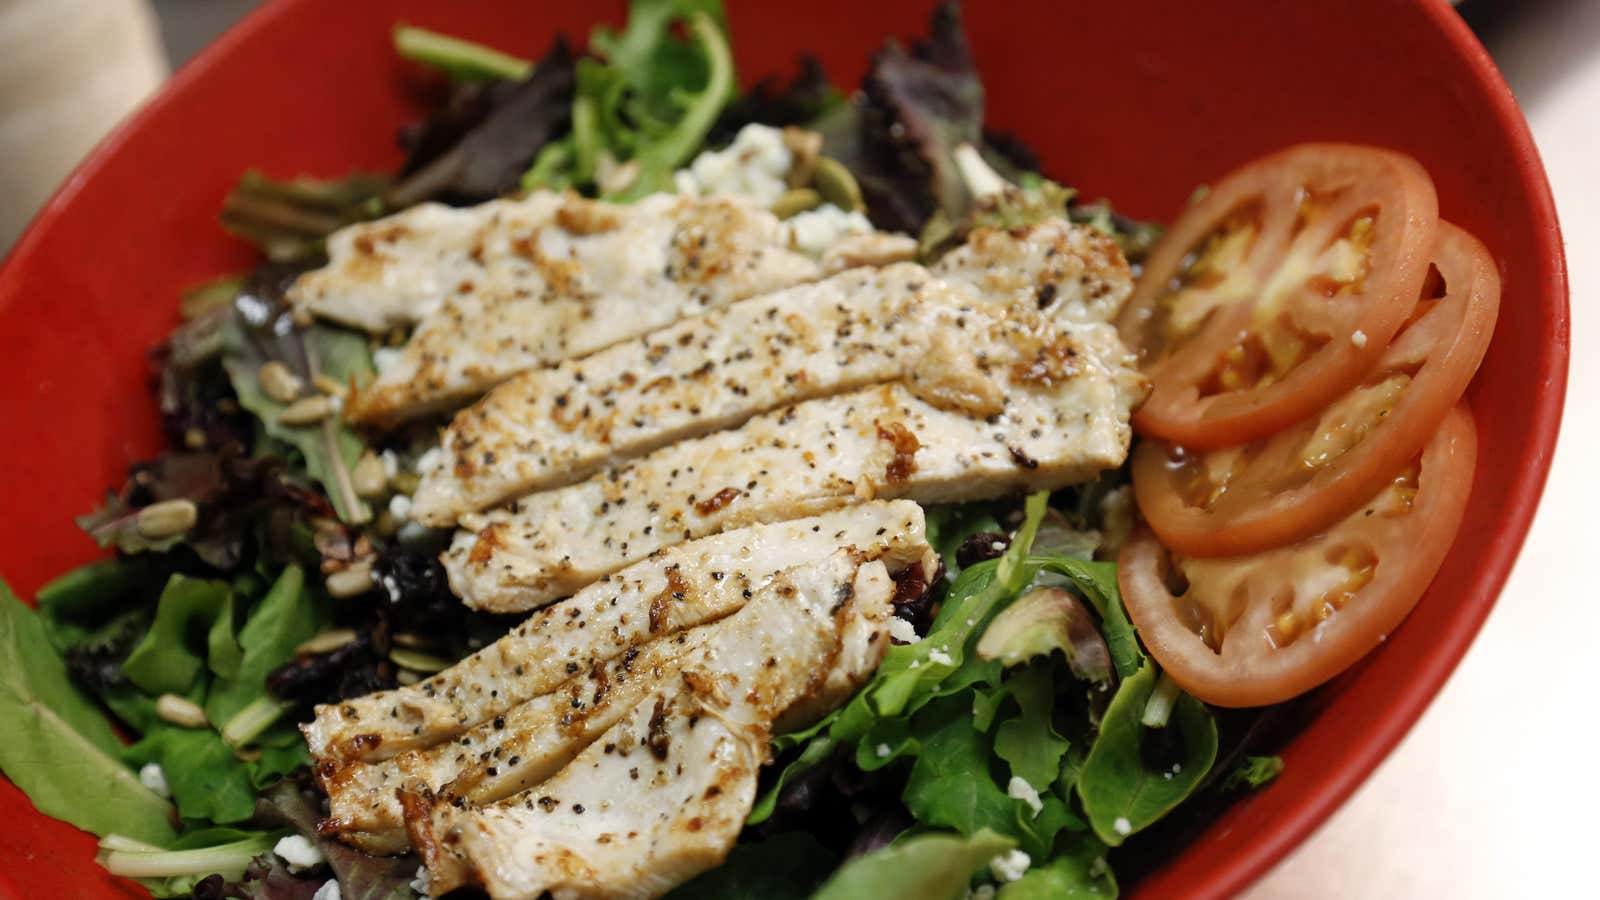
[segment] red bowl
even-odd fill
[[[1319,697],[1320,713],[1285,751],[1286,772],[1272,787],[1244,799],[1135,889],[1143,897],[1214,897],[1239,891],[1302,840],[1346,798],[1412,725],[1465,651],[1496,598],[1526,534],[1546,476],[1563,404],[1569,343],[1564,263],[1554,206],[1527,126],[1488,55],[1444,1],[1353,0],[1232,9],[1188,1],[1058,5],[1041,2],[970,5],[968,26],[988,91],[990,124],[1019,133],[1040,151],[1047,172],[1138,217],[1171,217],[1195,186],[1252,157],[1304,139],[1368,142],[1398,148],[1422,160],[1437,181],[1442,213],[1484,239],[1499,261],[1506,300],[1492,347],[1470,394],[1481,432],[1479,467],[1467,523],[1428,596],[1386,644]],[[7,425],[0,451],[0,570],[25,598],[49,577],[98,553],[71,522],[160,442],[144,353],[175,324],[177,296],[187,286],[249,266],[253,255],[215,224],[222,197],[244,169],[330,176],[396,164],[395,128],[414,115],[408,69],[390,52],[389,27],[402,18],[534,56],[558,31],[582,39],[598,15],[589,4],[407,0],[278,0],[259,10],[182,70],[149,106],[105,142],[69,179],[0,269],[0,421]],[[841,0],[785,7],[734,0],[731,18],[742,75],[788,73],[799,51],[818,52],[837,82],[854,85],[884,35],[920,33],[931,0],[862,4]],[[94,866],[92,837],[37,813],[19,791],[0,780],[0,891],[12,896],[114,896],[134,890]],[[621,3],[608,3],[605,18],[621,21]]]

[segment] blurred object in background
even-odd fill
[[[153,16],[145,0],[0,0],[0,256],[5,252],[65,176],[110,129],[159,86],[168,71]]]

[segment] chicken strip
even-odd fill
[[[1019,306],[1032,306],[1058,321],[1105,323],[1115,318],[1134,287],[1130,266],[1112,239],[1094,228],[1069,224],[1065,219],[1051,219],[1034,225],[1009,229],[981,228],[974,230],[961,245],[947,253],[930,268],[934,274],[949,283],[968,286],[987,299]]]
[[[1026,489],[1055,488],[1089,479],[1124,461],[1131,436],[1128,417],[1145,384],[1109,325],[1011,335],[1016,362],[988,369],[1005,397],[1002,411],[984,420],[937,408],[897,383],[806,402],[764,414],[735,429],[677,443],[573,485],[530,495],[482,516],[475,530],[460,530],[443,557],[453,591],[471,607],[500,611],[535,608],[664,546],[752,523],[790,519],[877,497],[903,497],[927,504],[987,499]]]
[[[555,690],[561,683],[644,642],[672,634],[729,615],[778,572],[848,546],[885,561],[893,573],[921,562],[926,551],[922,510],[912,502],[876,503],[802,520],[746,528],[671,547],[586,587],[568,600],[534,615],[498,641],[437,675],[413,685],[317,707],[314,721],[303,726],[319,779],[332,784],[350,762],[379,760],[448,740],[527,701]]]
[[[921,266],[905,263],[882,269],[857,269],[820,281],[748,300],[558,366],[523,373],[460,414],[442,436],[443,463],[426,474],[413,500],[412,517],[435,527],[451,526],[459,516],[531,491],[579,481],[600,469],[681,440],[740,425],[753,416],[785,404],[898,380],[929,402],[981,418],[999,412],[1004,402],[1000,386],[980,368],[979,361],[1003,362],[1016,356],[1005,323],[1009,311],[943,285]]]
[[[726,619],[646,643],[569,679],[551,693],[533,699],[465,732],[460,737],[424,750],[412,750],[386,761],[349,765],[335,781],[323,785],[329,797],[330,816],[319,825],[319,833],[333,834],[369,853],[394,854],[409,849],[397,788],[409,784],[482,806],[520,792],[547,779],[654,690],[678,676],[681,660],[731,620]],[[778,726],[780,733],[804,728],[855,692],[876,669],[890,639],[885,624],[889,608],[883,605],[846,621],[837,658],[819,690],[785,712]],[[926,565],[923,577],[932,577],[937,564]]]
[[[732,197],[696,199],[657,194],[630,205],[614,205],[540,191],[520,200],[495,201],[463,211],[427,205],[378,221],[350,226],[329,239],[330,264],[297,280],[287,297],[298,310],[375,331],[415,323],[410,340],[397,351],[380,351],[377,379],[349,397],[346,417],[360,423],[388,425],[461,404],[519,372],[597,350],[734,301],[821,277],[819,264],[788,249],[783,225],[768,211]]]
[[[754,802],[758,769],[769,759],[773,722],[797,702],[819,691],[853,619],[883,619],[893,594],[893,584],[881,562],[862,563],[857,555],[845,551],[825,561],[785,572],[736,614],[715,626],[715,633],[688,655],[678,678],[662,686],[548,781],[489,808],[460,807],[416,788],[403,795],[412,842],[424,859],[434,895],[468,884],[480,884],[497,900],[551,896],[559,900],[657,897],[727,857]]]

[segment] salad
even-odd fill
[[[1499,274],[1477,239],[1439,218],[1432,180],[1408,157],[1380,148],[1312,143],[1264,156],[1202,189],[1169,228],[1133,221],[1051,179],[1022,138],[984,128],[983,94],[954,3],[937,7],[923,39],[885,43],[858,89],[846,94],[810,59],[790,82],[740,87],[716,0],[634,0],[624,29],[596,28],[582,53],[561,39],[535,60],[400,23],[394,47],[440,89],[438,108],[400,136],[408,156],[397,173],[282,181],[246,172],[221,210],[222,226],[261,248],[262,264],[181,297],[182,322],[152,355],[169,450],[141,464],[78,524],[114,556],[60,576],[28,607],[0,587],[2,770],[42,811],[100,836],[100,864],[161,897],[394,898],[477,890],[495,897],[1109,897],[1164,860],[1229,803],[1282,772],[1275,751],[1315,709],[1305,697],[1379,644],[1420,599],[1454,539],[1472,483],[1476,432],[1462,397],[1494,331]]]

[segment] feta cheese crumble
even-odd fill
[[[1020,800],[1027,804],[1035,818],[1042,812],[1042,801],[1040,795],[1036,789],[1024,779],[1019,776],[1013,776],[1008,783],[1007,795],[1012,798]]]
[[[157,795],[163,798],[171,797],[169,786],[163,769],[158,763],[150,762],[140,768],[138,775],[140,783]]]
[[[1129,835],[1132,831],[1132,827],[1130,821],[1125,817],[1118,817],[1113,823],[1113,829],[1118,835],[1125,836]]]
[[[953,658],[942,648],[934,648],[928,652],[928,660],[932,663],[942,665],[953,665]]]
[[[320,864],[326,860],[319,848],[311,841],[301,835],[291,835],[278,840],[273,849],[273,853],[284,860],[291,872],[302,872]]]
[[[909,644],[918,642],[921,638],[916,632],[912,623],[905,619],[897,616],[891,616],[888,621],[887,630],[892,638],[903,643]]]
[[[1358,329],[1353,332],[1350,337],[1351,343],[1358,348],[1363,348],[1367,346],[1368,338],[1364,331]]]
[[[312,900],[342,900],[341,891],[337,879],[330,879],[322,884],[312,896]]]
[[[995,879],[1003,883],[1020,880],[1031,865],[1031,857],[1025,852],[1018,850],[1012,850],[1007,853],[993,858],[990,863],[990,870]]]
[[[786,177],[793,163],[793,154],[784,143],[780,129],[751,123],[742,128],[731,144],[722,150],[711,150],[700,153],[686,169],[676,173],[674,180],[679,193],[702,196],[746,196],[763,206],[771,206],[787,189]]]
[[[983,884],[974,888],[970,888],[967,894],[967,900],[993,900],[996,894],[996,890],[994,886],[989,884]]]
[[[399,520],[409,519],[412,505],[411,497],[403,494],[396,494],[389,500],[388,509],[393,517]]]
[[[797,214],[784,221],[785,235],[790,248],[816,258],[845,236],[867,233],[873,230],[872,224],[862,212],[856,211],[849,212],[830,204],[825,204],[815,209]]]
[[[887,743],[879,743],[875,749],[876,755],[880,758],[887,758],[892,754],[892,749]]]

